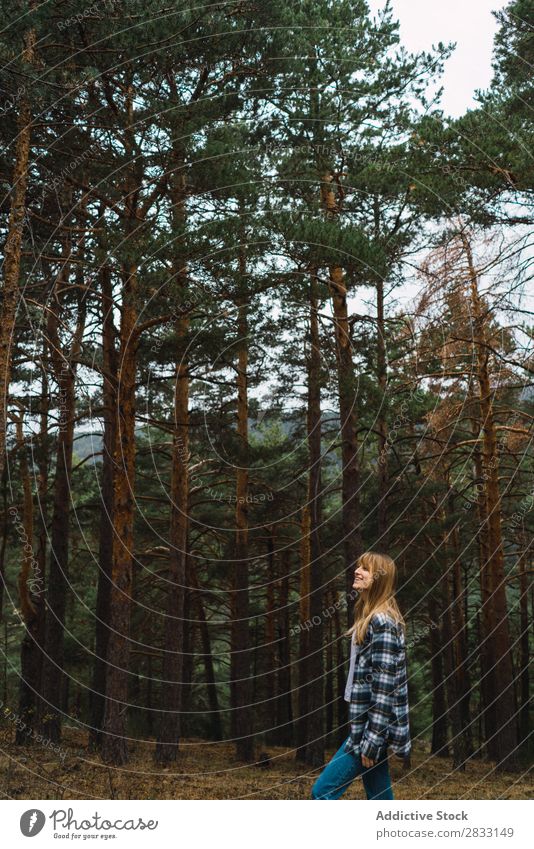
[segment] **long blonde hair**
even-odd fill
[[[350,636],[354,633],[356,643],[361,644],[364,640],[370,620],[375,613],[383,612],[390,615],[404,630],[405,622],[395,599],[396,567],[394,560],[388,555],[372,551],[368,551],[359,556],[356,566],[362,566],[371,573],[371,583],[368,589],[363,593],[359,592],[354,609],[354,623],[345,635]]]

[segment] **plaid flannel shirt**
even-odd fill
[[[403,628],[385,613],[376,613],[371,620],[364,641],[358,648],[349,704],[350,734],[345,745],[345,752],[353,751],[375,761],[384,755],[388,746],[400,757],[405,757],[411,751],[405,647]]]

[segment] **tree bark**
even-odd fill
[[[248,388],[248,295],[244,293],[238,297],[237,304],[238,309],[237,428],[239,446],[236,473],[236,506],[235,517],[236,525],[232,601],[231,655],[232,735],[236,740],[236,757],[249,762],[254,759],[254,742],[252,724],[250,661],[248,536]],[[244,235],[242,235],[239,256],[241,286],[245,287],[246,261]]]
[[[452,571],[452,617],[454,632],[454,656],[457,696],[459,700],[460,722],[462,730],[464,755],[467,759],[473,752],[472,721],[470,708],[471,686],[468,659],[468,643],[467,624],[464,614],[464,598],[466,594],[463,587],[461,557],[461,549],[458,528],[457,524],[452,531],[453,566]],[[451,495],[451,515],[454,516],[454,502]]]
[[[267,546],[267,575],[266,608],[263,648],[261,653],[262,667],[262,674],[259,680],[258,692],[260,701],[259,710],[262,719],[260,727],[265,728],[265,742],[276,745],[277,739],[277,733],[276,722],[272,720],[276,715],[276,706],[278,682],[278,676],[276,642],[276,603],[277,565],[275,554],[275,529],[273,525],[268,529]],[[257,701],[253,697],[253,702]]]
[[[451,576],[448,568],[443,576],[444,596],[444,608],[442,614],[442,636],[443,642],[446,679],[446,689],[448,708],[452,734],[451,744],[453,756],[453,769],[461,771],[465,771],[466,751],[464,731],[462,724],[460,697],[458,690],[458,680],[456,672],[454,646],[455,642],[454,627],[452,615],[453,602],[451,588]]]
[[[189,427],[188,415],[189,384],[188,367],[185,358],[186,344],[179,344],[180,359],[176,364],[174,427],[171,478],[171,513],[170,524],[169,587],[167,591],[167,606],[164,632],[163,687],[163,700],[167,713],[161,715],[155,758],[157,763],[166,764],[176,760],[180,733],[180,714],[181,684],[183,665],[184,609],[188,519],[188,483]],[[188,331],[188,320],[184,317],[177,320],[178,339],[184,342]]]
[[[2,305],[0,315],[0,479],[2,481],[6,457],[6,431],[8,407],[8,394],[11,377],[12,347],[17,309],[19,300],[19,282],[22,240],[25,217],[25,210],[32,123],[29,99],[25,94],[21,97],[17,125],[18,132],[15,148],[15,158],[7,236],[3,251],[3,272]],[[33,63],[35,56],[36,33],[32,27],[25,35],[22,56],[26,62]]]
[[[47,342],[43,341],[40,424],[38,472],[38,500],[40,520],[37,555],[40,582],[39,591],[34,600],[34,604],[37,609],[37,620],[34,631],[35,641],[34,645],[38,656],[36,660],[36,669],[35,673],[38,686],[36,697],[36,712],[38,717],[42,706],[42,696],[45,630],[46,622],[46,609],[45,605],[46,593],[46,568],[48,533],[48,523],[49,457],[49,440],[48,428],[50,399],[48,374],[45,363],[47,351]]]
[[[483,436],[484,472],[489,547],[487,568],[489,581],[489,597],[488,602],[490,631],[485,634],[485,639],[492,642],[495,662],[490,677],[492,697],[495,701],[495,714],[498,720],[488,745],[493,757],[497,760],[496,768],[500,771],[516,771],[519,767],[514,682],[507,605],[501,518],[501,502],[499,484],[499,462],[491,383],[488,363],[490,352],[485,330],[488,319],[484,315],[478,290],[478,279],[469,242],[466,237],[462,236],[468,263],[473,321],[473,340],[476,347],[477,373],[480,395],[479,399]]]
[[[449,755],[447,726],[448,728],[444,666],[444,650],[439,628],[430,628],[430,635],[432,688],[432,727],[431,754],[445,757]]]
[[[51,343],[51,357],[59,391],[60,421],[58,433],[51,536],[51,546],[46,606],[41,715],[40,722],[43,735],[58,744],[61,738],[62,705],[66,680],[63,668],[64,662],[64,631],[68,580],[70,521],[70,496],[76,398],[75,394],[76,360],[79,354],[85,326],[86,309],[84,297],[80,297],[77,324],[68,353],[62,354],[58,330],[60,305],[65,293],[67,282],[68,268],[66,260],[56,283],[57,312],[50,310],[48,324],[48,336]]]
[[[102,333],[103,365],[103,418],[104,422],[99,541],[98,572],[95,618],[95,652],[90,700],[91,710],[91,727],[89,733],[89,748],[94,751],[101,745],[105,700],[106,674],[106,659],[109,629],[109,617],[113,552],[113,522],[114,462],[116,431],[115,423],[117,392],[117,354],[115,346],[116,329],[113,320],[113,296],[111,267],[107,262],[101,269]]]
[[[24,632],[21,643],[20,660],[19,699],[18,714],[24,724],[17,724],[15,742],[19,745],[31,745],[34,739],[32,732],[36,722],[36,696],[39,686],[39,656],[38,633],[41,583],[37,573],[38,563],[34,555],[34,535],[33,498],[23,430],[24,409],[19,405],[20,412],[16,420],[16,434],[20,473],[23,489],[23,509],[22,522],[25,532],[20,572],[18,579],[19,596]]]
[[[5,467],[4,473],[0,480],[2,488],[3,517],[2,528],[2,542],[0,546],[0,624],[3,619],[3,606],[5,582],[5,556],[7,543],[8,529],[7,487],[7,477]]]
[[[211,739],[216,740],[222,740],[223,736],[221,714],[218,699],[216,682],[213,662],[209,629],[201,594],[194,566],[191,565],[189,571],[194,601],[197,608],[202,649],[204,662],[210,719]]]
[[[493,642],[487,635],[491,634],[489,569],[489,546],[486,499],[483,489],[484,472],[481,452],[478,443],[473,450],[475,480],[481,489],[478,491],[476,505],[478,520],[476,534],[478,545],[480,596],[480,605],[478,642],[480,665],[480,719],[483,729],[480,739],[479,749],[490,755],[494,744],[494,735],[497,723],[495,702],[492,693],[495,660]],[[473,420],[472,425],[474,437],[478,438],[480,433],[480,424]]]
[[[529,713],[530,703],[529,668],[530,655],[529,648],[529,631],[530,627],[528,613],[528,581],[526,572],[527,560],[527,554],[524,550],[519,559],[518,567],[519,571],[520,599],[520,692],[521,696],[520,700],[519,723],[520,743],[525,746],[529,738],[530,726],[530,717]]]
[[[339,590],[334,593],[334,601],[335,607],[333,616],[336,651],[336,686],[337,694],[336,698],[337,706],[337,732],[336,743],[338,748],[347,737],[349,732],[348,727],[348,705],[344,698],[347,673],[348,672],[346,664],[347,658],[344,649],[344,645],[349,643],[348,638],[344,636],[341,621],[340,608]]]
[[[301,509],[300,538],[300,578],[299,601],[299,653],[297,665],[298,687],[297,691],[298,719],[296,725],[296,761],[306,763],[306,749],[309,737],[309,709],[308,705],[309,689],[309,636],[311,619],[310,612],[310,565],[311,557],[310,534],[311,519],[310,514],[310,506],[307,501]]]
[[[292,676],[289,601],[289,583],[290,561],[289,551],[286,547],[280,554],[282,572],[279,584],[278,605],[278,678],[276,705],[276,719],[277,741],[280,746],[291,746],[293,739],[293,715],[291,694],[292,690]]]
[[[189,369],[187,357],[187,338],[189,331],[189,317],[185,314],[177,318],[175,325],[177,343],[175,372],[173,445],[172,449],[169,570],[167,596],[167,606],[164,631],[163,685],[162,692],[163,702],[167,712],[160,715],[158,738],[155,751],[155,763],[168,764],[176,761],[180,734],[180,706],[182,689],[185,587],[188,528],[188,511],[189,489],[188,471],[189,457]],[[186,184],[182,151],[175,148],[174,156],[177,174],[172,185],[173,219],[175,229],[178,233],[183,229],[186,218]],[[174,261],[173,276],[181,295],[187,295],[187,268],[185,263],[178,255]]]
[[[334,638],[333,633],[334,625],[333,618],[329,617],[326,636],[327,641],[326,652],[325,702],[326,704],[325,729],[325,740],[329,741],[331,735],[334,729],[335,701],[335,682],[334,649]],[[336,599],[333,590],[326,595],[329,605]]]
[[[329,268],[329,286],[332,302],[335,332],[341,438],[342,442],[342,516],[345,559],[345,581],[347,601],[347,622],[351,626],[353,618],[351,599],[351,591],[354,578],[353,574],[356,560],[362,552],[362,542],[360,522],[359,483],[359,468],[355,377],[348,318],[347,293],[343,268],[332,264]],[[332,175],[327,173],[321,180],[321,196],[323,207],[328,217],[335,217],[340,213],[332,185]]]
[[[382,548],[387,552],[388,542],[387,496],[388,492],[388,447],[387,438],[388,434],[386,406],[387,371],[385,335],[384,306],[384,281],[380,278],[377,283],[377,376],[380,395],[376,426],[378,433],[378,506],[377,510],[378,528],[378,534]]]
[[[130,648],[130,622],[133,560],[133,543],[135,454],[136,318],[137,267],[130,263],[123,271],[123,290],[117,396],[116,444],[114,460],[115,471],[113,509],[113,554],[109,611],[109,631],[107,651],[106,690],[102,743],[102,757],[107,764],[122,765],[128,761],[128,745],[126,739],[126,712],[127,708]]]
[[[106,693],[101,751],[103,761],[118,766],[127,763],[129,756],[126,734],[130,649],[130,624],[133,570],[135,466],[136,367],[138,340],[137,326],[138,308],[138,269],[136,259],[131,254],[139,233],[143,213],[139,206],[140,180],[136,156],[134,120],[134,89],[130,82],[126,94],[124,140],[128,164],[125,170],[124,201],[124,236],[126,254],[121,263],[122,295],[117,382],[117,403],[113,512],[113,546],[109,620],[110,629],[107,648]]]
[[[321,375],[321,363],[318,312],[317,278],[313,272],[310,281],[310,332],[308,364],[308,394],[307,417],[308,459],[309,465],[307,503],[309,511],[309,611],[312,624],[309,631],[306,687],[308,691],[306,701],[308,714],[307,739],[304,755],[305,762],[314,768],[324,763],[324,739],[323,716],[324,705],[323,610],[323,575],[319,531],[321,524]]]

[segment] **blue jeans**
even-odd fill
[[[361,775],[366,793],[367,799],[382,800],[394,800],[389,772],[387,753],[371,767],[365,768],[362,763],[360,755],[352,751],[344,752],[345,741],[317,778],[312,788],[311,799],[337,799],[344,793],[355,778]]]

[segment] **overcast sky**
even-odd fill
[[[454,42],[458,43],[456,49],[446,64],[446,69],[442,81],[445,89],[442,101],[442,106],[446,114],[457,116],[473,105],[474,90],[487,88],[492,76],[491,62],[493,38],[497,28],[497,23],[491,12],[502,8],[508,3],[501,0],[431,0],[393,0],[394,14],[400,22],[400,34],[403,45],[410,50],[430,49],[432,44]],[[373,11],[385,6],[385,0],[368,0]]]
[[[474,96],[477,89],[485,89],[489,86],[493,73],[491,65],[493,41],[498,25],[491,12],[502,8],[509,4],[506,0],[422,0],[391,0],[395,15],[399,21],[401,42],[409,51],[428,50],[440,41],[444,43],[456,42],[456,49],[445,65],[445,71],[441,81],[444,88],[441,106],[446,114],[456,117],[464,113],[467,108],[475,106]],[[355,291],[349,299],[351,311],[375,314],[375,294],[373,290],[361,288]],[[418,285],[413,281],[408,280],[395,290],[395,300],[406,307],[418,291]],[[375,11],[385,5],[385,0],[368,0],[371,10]]]

